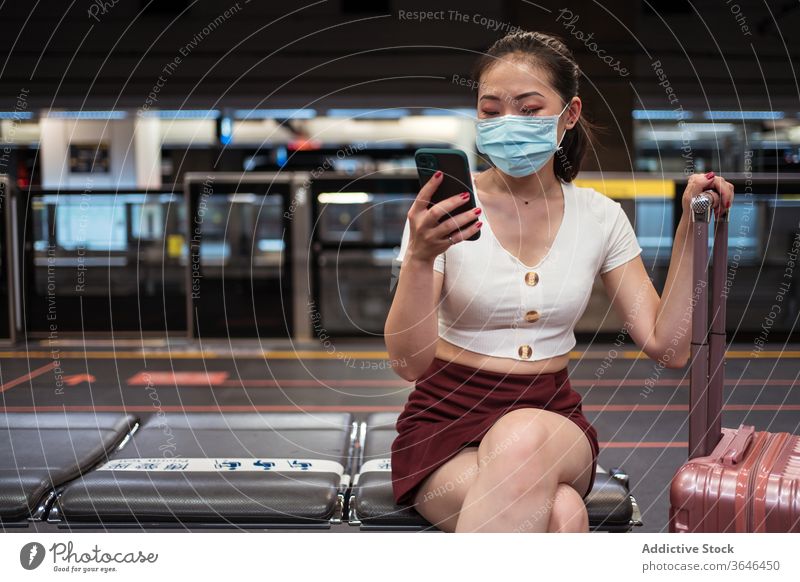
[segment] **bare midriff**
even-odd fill
[[[439,359],[464,365],[487,371],[492,371],[504,373],[525,374],[550,373],[559,371],[567,366],[569,359],[569,353],[536,361],[523,361],[486,355],[470,351],[455,345],[439,337],[435,355]]]

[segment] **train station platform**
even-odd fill
[[[58,419],[68,413],[74,418],[104,418],[116,432],[93,443],[89,460],[65,472],[53,489],[70,494],[52,500],[50,520],[23,519],[24,529],[12,520],[0,520],[5,531],[57,531],[61,529],[162,528],[161,508],[153,507],[147,519],[137,520],[135,509],[126,512],[119,508],[112,522],[87,518],[94,486],[108,499],[109,482],[81,484],[80,474],[111,460],[165,457],[164,446],[183,447],[183,456],[194,458],[209,454],[210,442],[192,434],[202,426],[221,429],[240,444],[217,450],[215,458],[313,457],[331,463],[338,478],[323,482],[327,497],[302,501],[317,508],[307,519],[322,526],[308,529],[304,523],[299,530],[357,532],[366,529],[341,494],[353,491],[352,479],[366,461],[379,461],[389,455],[364,449],[364,439],[377,417],[389,418],[401,411],[413,385],[389,370],[382,342],[358,340],[338,341],[330,348],[279,341],[247,341],[202,343],[160,340],[70,341],[44,342],[0,350],[0,418],[37,417]],[[669,482],[687,455],[688,369],[666,369],[637,351],[597,343],[576,346],[569,363],[571,384],[583,397],[583,411],[596,428],[600,439],[599,465],[605,470],[622,469],[642,525],[627,530],[635,532],[667,532]],[[737,426],[743,422],[773,431],[798,432],[800,365],[800,345],[774,345],[754,353],[752,344],[730,344],[726,359],[723,426]],[[293,525],[266,511],[261,520],[197,519],[168,519],[170,526],[195,530],[224,527],[291,530]],[[322,432],[299,448],[287,448],[279,428],[290,430],[293,425]],[[115,449],[135,425],[131,442],[115,454]],[[173,445],[163,434],[165,427],[181,437]],[[285,500],[287,514],[298,515],[298,508]],[[410,530],[425,530],[412,519]],[[254,503],[263,508],[270,502],[262,498]],[[320,442],[328,443],[324,451],[314,450]],[[328,508],[337,515],[329,520]]]

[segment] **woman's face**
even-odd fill
[[[478,90],[477,115],[479,119],[489,119],[506,115],[521,115],[542,116],[559,114],[566,104],[551,85],[549,72],[541,67],[525,63],[519,59],[509,60],[502,59],[498,61],[483,74]],[[558,122],[558,136],[562,135],[565,130],[573,127],[579,117],[582,105],[579,97],[573,95],[571,104],[564,112]]]

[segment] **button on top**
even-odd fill
[[[525,281],[527,285],[532,286],[536,286],[539,281],[539,276],[535,271],[530,271],[525,274]]]
[[[530,310],[532,311],[528,311],[525,315],[525,320],[530,323],[536,322],[540,317],[540,316],[539,312],[535,310]]]
[[[518,350],[519,357],[523,359],[529,359],[532,354],[532,350],[531,346],[526,344],[519,347]]]

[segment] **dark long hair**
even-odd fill
[[[476,61],[472,73],[472,80],[476,87],[480,85],[482,76],[503,57],[507,55],[518,57],[531,64],[541,66],[548,70],[554,87],[565,103],[574,96],[579,95],[579,83],[581,71],[572,53],[560,37],[536,31],[516,31],[498,40]],[[554,157],[554,169],[556,176],[565,182],[570,182],[577,176],[589,146],[593,143],[594,134],[598,126],[586,119],[582,112],[578,121],[572,128],[567,130],[561,143],[561,149]]]

